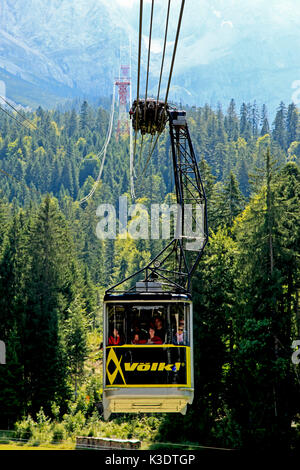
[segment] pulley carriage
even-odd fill
[[[148,134],[153,135],[157,134],[156,133],[160,134],[164,129],[168,118],[167,111],[169,107],[162,101],[158,101],[152,98],[148,98],[145,100],[139,100],[137,105],[137,100],[134,100],[132,107],[129,113],[132,120],[132,126],[135,131],[140,131],[142,135]]]

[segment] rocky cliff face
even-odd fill
[[[75,2],[68,0],[51,0],[47,2],[40,0],[3,0],[1,4],[0,59],[0,66],[2,70],[2,79],[6,81],[8,95],[21,97],[24,86],[24,100],[30,101],[32,96],[26,96],[26,84],[30,89],[29,95],[33,93],[32,102],[36,100],[35,87],[54,96],[103,95],[111,93],[112,89],[111,81],[116,72],[119,53],[120,38],[124,36],[125,26],[118,26],[118,17],[115,22],[105,2],[80,0]],[[12,83],[8,77],[7,73],[14,77]]]
[[[0,80],[5,81],[8,96],[20,103],[33,105],[42,104],[50,106],[65,98],[78,96],[93,97],[110,95],[112,91],[112,82],[118,71],[120,61],[129,62],[128,52],[123,46],[128,46],[130,36],[132,41],[132,80],[136,81],[138,0],[50,0],[0,0]],[[271,109],[276,107],[280,100],[291,101],[296,81],[300,79],[300,66],[298,60],[300,41],[299,27],[300,19],[300,3],[292,0],[245,0],[241,2],[234,0],[188,0],[186,3],[170,98],[185,103],[201,105],[207,102],[215,106],[219,101],[226,106],[232,96],[238,102],[255,100],[259,103],[266,102]],[[150,90],[155,96],[159,71],[166,6],[166,0],[156,0],[151,69]],[[168,69],[178,15],[179,0],[173,0],[167,50],[166,75]],[[142,81],[145,74],[146,52],[150,3],[145,2]]]

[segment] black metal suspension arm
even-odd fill
[[[198,265],[208,238],[206,198],[186,118],[186,112],[168,106],[166,119],[168,119],[172,153],[172,159],[177,202],[179,210],[177,216],[176,227],[174,237],[145,267],[109,289],[110,293],[120,286],[129,285],[124,291],[132,292],[135,288],[133,283],[143,272],[145,283],[157,280],[161,285],[163,291],[190,293],[192,277]],[[189,223],[198,229],[195,235],[187,231],[187,221],[185,217],[186,209],[189,204],[192,217]],[[201,217],[199,222],[193,215],[196,206],[200,206]],[[142,100],[136,105],[146,108],[149,100]],[[186,247],[188,242],[198,242],[197,248]],[[156,122],[157,129],[162,123]],[[161,109],[164,103],[160,103]]]
[[[191,289],[191,279],[198,265],[208,238],[207,213],[207,201],[202,181],[185,116],[185,112],[179,112],[176,110],[169,110],[169,127],[171,143],[174,174],[177,202],[181,209],[181,248],[179,251],[179,271],[181,271],[184,262],[187,274],[187,283],[186,287],[189,292]],[[193,206],[200,205],[203,209],[202,227],[198,227],[204,235],[196,252],[196,255],[188,257],[187,252],[184,248],[184,243],[188,238],[186,235],[185,214],[185,207],[187,203]]]

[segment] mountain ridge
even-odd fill
[[[137,56],[138,2],[134,0],[92,0],[79,0],[75,3],[70,0],[51,0],[46,4],[41,0],[29,0],[25,3],[21,0],[2,0],[0,15],[2,26],[0,34],[0,80],[5,81],[8,97],[21,104],[35,106],[42,104],[50,108],[56,102],[76,97],[94,98],[98,96],[111,96],[113,81],[118,73],[120,60],[129,63],[129,37],[132,42],[132,79],[134,96],[136,80]],[[281,100],[291,102],[294,95],[293,85],[300,77],[297,54],[300,47],[298,7],[289,0],[273,0],[267,4],[263,0],[247,1],[240,4],[233,0],[191,0],[186,3],[170,94],[171,100],[191,105],[203,105],[207,102],[214,107],[219,103],[226,107],[232,97],[239,104],[255,100],[260,104],[266,103],[272,114]],[[155,3],[155,23],[153,27],[153,46],[151,52],[151,71],[149,93],[155,96],[159,74],[166,2],[159,0]],[[163,92],[169,67],[178,16],[179,0],[174,0],[172,4],[165,71],[162,87]],[[149,2],[145,2],[143,29],[142,84],[145,77],[150,8]],[[9,83],[3,70],[16,78]],[[38,88],[45,92],[39,101],[37,92]]]

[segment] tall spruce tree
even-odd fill
[[[287,133],[287,146],[289,147],[291,143],[297,141],[299,138],[300,133],[299,122],[299,112],[295,104],[293,103],[292,103],[288,106],[286,123]]]
[[[211,217],[212,226],[216,227],[220,225],[228,228],[232,227],[235,217],[243,210],[245,202],[244,197],[239,188],[238,182],[236,177],[233,172],[230,172],[223,185],[220,184],[216,185],[216,190],[211,201],[213,205],[213,209]]]
[[[276,174],[272,168],[270,153],[268,150],[265,157],[265,184],[258,195],[254,197],[242,215],[236,219],[234,231],[239,249],[238,266],[239,274],[236,284],[239,294],[239,300],[235,325],[235,344],[234,361],[229,380],[229,406],[232,410],[232,415],[241,430],[241,440],[244,447],[289,449],[291,441],[291,421],[296,411],[295,400],[295,378],[292,371],[289,348],[291,337],[291,312],[281,307],[285,304],[284,271],[289,269],[286,262],[290,263],[290,259],[284,262],[280,255],[283,251],[287,234],[282,231],[283,214],[289,205],[288,199],[279,198],[275,183]],[[289,236],[293,236],[291,231]]]
[[[267,109],[266,105],[264,104],[262,108],[261,121],[261,136],[263,136],[269,133],[270,129],[268,118]]]
[[[226,130],[230,141],[231,140],[237,140],[237,139],[239,135],[239,122],[238,117],[236,113],[236,105],[234,99],[231,99],[227,112],[227,118],[225,122],[226,124]]]
[[[37,412],[42,406],[46,412],[50,411],[51,402],[56,399],[59,391],[59,400],[63,401],[67,397],[66,370],[63,359],[63,348],[60,341],[59,322],[63,316],[72,300],[73,294],[72,290],[74,281],[73,264],[74,264],[72,247],[65,221],[58,209],[57,204],[54,200],[47,196],[41,205],[31,228],[29,255],[30,267],[26,281],[26,292],[27,300],[25,308],[26,316],[24,350],[24,359],[26,387],[26,397],[31,412]]]
[[[2,256],[0,260],[0,339],[6,343],[6,365],[2,367],[0,378],[0,421],[3,427],[12,426],[15,420],[21,417],[26,409],[26,401],[24,398],[24,364],[23,357],[25,329],[24,312],[24,304],[26,297],[25,280],[27,269],[27,258],[26,241],[27,221],[23,212],[19,213],[15,212],[6,236],[3,249]]]
[[[287,113],[285,105],[283,102],[281,102],[276,114],[275,119],[273,125],[273,137],[275,141],[279,144],[282,149],[286,149],[287,142],[286,127],[286,121]]]

